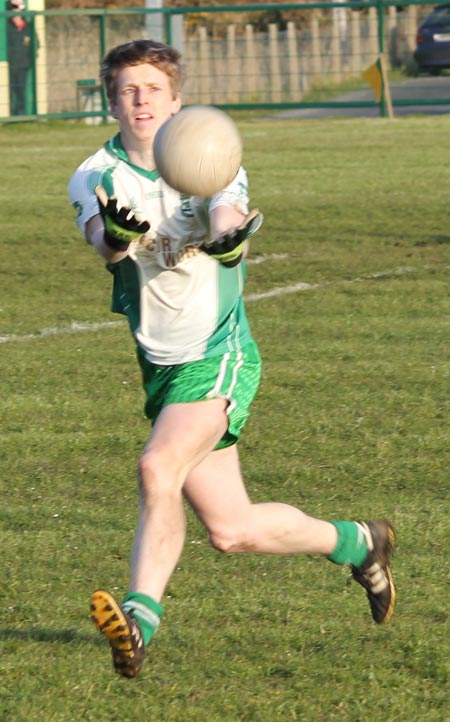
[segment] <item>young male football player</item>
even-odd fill
[[[108,591],[96,590],[91,597],[92,620],[110,643],[115,670],[129,678],[141,672],[146,647],[160,624],[164,591],[183,549],[185,533],[184,496],[206,528],[212,545],[222,552],[296,553],[321,554],[337,564],[351,564],[353,577],[366,589],[374,621],[381,624],[390,620],[396,597],[389,566],[395,534],[388,521],[325,521],[313,518],[286,503],[254,503],[250,500],[241,475],[237,443],[260,379],[260,358],[247,321],[243,299],[247,237],[262,223],[259,212],[249,214],[247,176],[242,167],[227,188],[207,200],[184,196],[164,184],[155,167],[152,148],[157,128],[180,109],[184,69],[177,50],[150,40],[138,40],[112,49],[103,60],[102,75],[113,116],[119,121],[119,132],[78,168],[68,184],[71,200],[78,213],[77,224],[87,240],[106,261],[113,276],[113,310],[126,315],[135,341],[146,397],[145,412],[152,422],[151,432],[139,461],[139,516],[132,557],[129,593],[119,602]]]

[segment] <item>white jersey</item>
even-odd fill
[[[113,311],[127,315],[133,335],[150,361],[160,365],[173,365],[238,350],[251,339],[242,297],[246,263],[242,262],[233,268],[227,268],[200,250],[199,246],[210,237],[209,211],[216,206],[231,206],[246,215],[248,211],[247,177],[243,167],[229,186],[211,199],[188,197],[169,187],[156,171],[146,171],[130,163],[118,134],[81,165],[69,181],[69,197],[78,214],[77,224],[84,235],[87,221],[99,212],[94,188],[101,184],[108,194],[117,198],[119,206],[128,206],[140,218],[150,222],[150,229],[140,241],[132,242],[125,260],[108,266],[114,276]]]

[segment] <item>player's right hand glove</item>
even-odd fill
[[[99,209],[104,225],[104,241],[111,248],[116,251],[125,251],[131,242],[139,238],[149,230],[150,224],[146,221],[139,221],[130,208],[124,207],[119,208],[115,197],[109,197],[102,186],[96,186],[95,191],[98,201]]]
[[[263,215],[259,210],[255,209],[248,214],[244,219],[241,225],[234,231],[224,235],[209,242],[204,243],[200,248],[205,252],[227,267],[234,267],[241,261],[245,244],[245,240],[259,229],[263,221]]]

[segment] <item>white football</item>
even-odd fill
[[[163,179],[174,189],[191,196],[210,197],[227,186],[237,174],[242,161],[242,141],[238,130],[232,119],[224,112],[212,106],[196,105],[183,108],[160,127],[154,139],[153,150],[156,167]]]

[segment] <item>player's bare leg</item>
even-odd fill
[[[140,510],[139,523],[133,551],[131,589],[146,594],[159,601],[182,551],[185,537],[185,525],[182,492],[186,477],[209,453],[226,430],[225,400],[220,399],[194,403],[170,405],[163,410],[158,418],[140,461],[139,471],[140,479]]]
[[[351,564],[353,578],[361,584],[366,590],[373,618],[376,623],[386,623],[392,617],[396,596],[390,565],[395,537],[392,526],[386,520],[377,520],[366,523],[350,522],[329,522],[310,517],[295,507],[285,504],[273,502],[252,504],[247,494],[240,471],[237,448],[235,446],[212,453],[189,474],[184,489],[185,494],[208,530],[212,544],[222,552],[255,552],[275,554],[314,553],[323,554],[336,564]]]
[[[145,657],[145,647],[158,627],[163,610],[160,603],[166,585],[174,569],[182,550],[185,536],[185,523],[183,506],[182,489],[186,476],[214,447],[227,428],[226,403],[222,398],[202,402],[168,405],[160,414],[141,457],[139,467],[140,512],[132,559],[132,574],[130,592],[120,604],[108,591],[98,590],[91,596],[91,615],[96,626],[107,638],[111,646],[114,666],[117,672],[127,677],[136,677],[139,673]]]
[[[337,532],[333,524],[308,516],[300,510],[288,504],[273,502],[253,504],[249,498],[241,476],[237,447],[235,445],[224,449],[213,452],[189,474],[184,487],[184,493],[208,530],[212,544],[223,552],[251,552],[274,554],[310,553],[330,554],[337,544]]]

